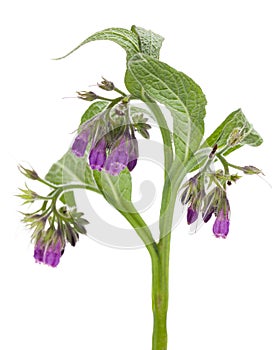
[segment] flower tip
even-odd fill
[[[137,159],[133,159],[135,160],[131,160],[127,165],[128,170],[131,172],[135,167],[137,163]]]
[[[187,221],[188,225],[192,224],[193,223],[197,220],[198,216],[198,212],[191,206],[188,208],[187,215]]]

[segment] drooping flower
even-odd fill
[[[72,152],[78,157],[83,157],[84,155],[89,141],[90,131],[89,129],[84,129],[77,135],[72,146]]]
[[[198,174],[189,179],[185,185],[186,187],[181,196],[181,201],[183,205],[189,204],[187,212],[187,223],[190,225],[195,222],[198,218],[199,213],[201,205],[205,195],[204,189],[204,185],[203,184],[200,177],[200,173],[198,173]]]
[[[61,240],[59,239],[58,238],[56,242],[52,242],[49,244],[44,243],[43,241],[39,239],[35,245],[34,251],[34,255],[35,261],[39,263],[43,263],[52,267],[55,267],[59,264],[60,258],[62,254],[63,249],[62,248]]]
[[[189,225],[193,223],[197,220],[198,216],[198,212],[195,207],[191,204],[188,208],[187,215],[187,222]]]
[[[130,172],[133,170],[137,163],[138,153],[138,145],[137,141],[135,137],[130,135],[130,134],[127,130],[116,143],[108,157],[105,164],[105,169],[109,174],[114,175],[118,175],[126,166]]]
[[[91,169],[95,169],[101,171],[105,163],[106,159],[106,148],[107,146],[105,138],[104,137],[99,140],[95,146],[93,146],[90,152],[89,157],[89,164],[91,168]]]
[[[125,136],[123,136],[120,140],[119,142],[113,149],[109,155],[107,159],[105,164],[105,168],[108,173],[112,175],[117,175],[127,166],[129,159],[129,150],[127,140]]]
[[[230,210],[229,203],[226,197],[225,197],[223,201],[222,205],[218,213],[215,221],[213,227],[213,232],[216,237],[221,238],[219,237],[226,238],[229,231],[229,226],[230,222],[229,218]]]
[[[134,135],[130,137],[130,145],[129,160],[127,166],[128,170],[131,171],[135,168],[139,156],[138,143]]]
[[[181,202],[184,206],[185,205],[190,202],[192,198],[194,198],[197,194],[198,176],[199,175],[195,175],[186,182],[184,186],[185,188],[181,196]]]
[[[202,217],[204,222],[207,223],[211,218],[213,214],[217,212],[219,203],[223,194],[223,190],[219,187],[217,186],[213,189],[205,196],[204,201],[204,206],[202,212]]]

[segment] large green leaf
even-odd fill
[[[133,25],[131,29],[138,37],[140,50],[141,52],[150,56],[157,59],[159,58],[160,48],[161,50],[162,43],[164,39],[163,37],[155,33],[150,30],[147,30],[143,28]]]
[[[128,60],[131,57],[136,53],[140,51],[138,42],[138,38],[136,34],[129,30],[121,28],[109,28],[98,32],[92,35],[85,40],[75,48],[65,55],[57,59],[65,58],[82,46],[90,42],[100,40],[109,40],[114,42],[121,46],[126,51]]]
[[[185,163],[190,157],[199,147],[204,131],[204,123],[206,99],[200,87],[190,78],[183,73],[178,71],[166,64],[144,54],[136,54],[128,63],[128,77],[133,79],[126,79],[126,88],[134,95],[141,85],[141,93],[145,93],[157,101],[165,105],[170,111],[173,117],[173,128],[175,149],[177,157]],[[133,78],[136,82],[134,83]]]
[[[98,189],[95,181],[93,177],[93,173],[88,164],[87,157],[80,158],[73,154],[70,149],[61,159],[54,163],[45,177],[48,181],[54,184],[59,185],[64,185],[71,183],[75,183],[84,185],[88,185],[97,190]]]
[[[94,101],[84,113],[81,118],[80,125],[80,126],[92,118],[100,113],[108,107],[109,103],[108,101],[96,101],[95,103]]]
[[[216,129],[206,140],[202,146],[203,147],[213,147],[216,143],[219,148],[225,147],[228,143],[233,134],[238,132],[241,136],[239,142],[231,147],[227,147],[225,150],[225,155],[246,144],[252,146],[259,146],[263,141],[261,137],[249,122],[240,108],[230,114]]]

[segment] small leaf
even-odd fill
[[[263,141],[261,137],[249,122],[240,108],[230,114],[216,129],[206,140],[202,146],[203,147],[213,147],[216,143],[219,148],[221,148],[227,145],[229,139],[234,132],[239,130],[240,134],[242,136],[241,141],[231,147],[228,147],[224,154],[228,154],[246,144],[253,146],[259,146]]]
[[[155,33],[150,30],[147,30],[143,28],[133,25],[131,29],[138,37],[140,50],[141,52],[150,56],[157,59],[159,58],[159,54],[164,38],[161,36]]]
[[[183,162],[186,162],[199,147],[204,131],[204,123],[206,99],[200,87],[190,78],[183,73],[178,71],[166,64],[148,56],[143,54],[136,54],[128,63],[128,71],[125,82],[128,90],[133,94],[137,93],[143,95],[145,93],[157,101],[165,105],[170,111],[173,117],[173,128],[175,149],[177,157]]]
[[[144,90],[139,82],[134,77],[129,69],[127,69],[125,75],[125,84],[128,90],[132,96],[136,99],[142,99],[142,95],[144,92]]]
[[[139,48],[137,35],[131,31],[126,29],[120,28],[109,28],[98,32],[92,35],[85,40],[75,48],[65,55],[56,59],[61,59],[68,56],[82,46],[90,42],[100,40],[109,40],[114,42],[121,46],[126,51],[128,60],[131,57],[136,53],[139,52]]]
[[[99,188],[102,192],[107,201],[111,204],[118,210],[125,211],[131,204],[131,199],[132,187],[131,176],[129,171],[126,167],[118,176],[114,176],[107,173],[103,171],[102,172],[94,171],[94,177]]]
[[[109,103],[110,102],[104,101],[96,101],[95,103],[94,101],[84,113],[81,118],[80,125],[80,126],[97,115],[103,111],[108,107]]]
[[[86,157],[81,158],[74,155],[70,149],[59,161],[53,164],[46,176],[45,175],[46,180],[57,185],[60,185],[72,183],[76,183],[85,185],[89,185],[97,189],[97,186],[93,177],[92,171],[90,168]]]
[[[61,202],[71,208],[76,207],[76,203],[74,193],[73,191],[68,191],[64,193],[59,197],[61,198],[59,198]]]

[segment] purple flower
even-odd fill
[[[203,216],[203,221],[206,223],[211,219],[212,215],[214,212],[214,207],[210,207],[202,216]]]
[[[103,138],[95,145],[97,146],[93,146],[90,152],[89,157],[89,163],[91,168],[94,169],[101,171],[103,167],[106,160],[106,148],[107,146],[105,138]]]
[[[222,207],[218,213],[218,214],[213,226],[213,232],[216,237],[221,238],[219,237],[226,238],[229,231],[229,223],[230,225],[229,216],[229,212],[230,210],[228,202],[226,198],[225,205],[226,206],[222,206]]]
[[[138,143],[135,137],[136,136],[132,136],[129,141],[130,145],[129,160],[127,166],[128,170],[131,171],[134,169],[137,163],[138,155],[139,157]]]
[[[105,168],[108,173],[115,176],[119,174],[127,165],[129,161],[129,150],[126,137],[122,137],[119,143],[112,151],[108,157],[105,164]]]
[[[34,250],[34,257],[36,262],[43,262],[44,254],[45,247],[44,246],[41,242],[40,239],[36,244]]]
[[[126,166],[130,172],[133,170],[137,163],[138,153],[138,144],[136,138],[128,133],[125,133],[119,140],[118,144],[113,148],[106,161],[105,166],[106,171],[112,175],[118,175]]]
[[[50,266],[55,267],[57,266],[60,260],[62,250],[62,246],[59,238],[56,242],[57,243],[52,243],[49,245],[44,244],[42,241],[38,240],[38,241],[35,246],[34,251],[34,255],[35,261],[39,263],[43,263]]]
[[[193,223],[197,220],[198,216],[198,212],[197,211],[194,207],[195,206],[191,205],[188,207],[187,216],[187,222],[189,225]]]
[[[78,157],[83,157],[85,153],[89,140],[90,131],[87,129],[80,132],[75,139],[74,142],[72,146],[72,152]]]

